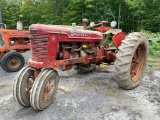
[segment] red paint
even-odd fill
[[[99,32],[95,31],[92,31],[80,29],[72,30],[73,29],[69,26],[66,26],[52,25],[35,24],[34,24],[30,26],[31,35],[33,34],[32,32],[33,30],[37,31],[36,34],[49,34],[54,35],[52,34],[59,35],[57,34],[61,35],[58,37],[60,43],[62,41],[65,42],[99,42],[103,39],[103,35]]]
[[[94,28],[94,29],[99,31],[104,32],[108,30],[113,29],[111,27],[102,26],[98,27]]]
[[[114,44],[117,48],[121,45],[122,41],[123,39],[124,41],[124,39],[127,34],[123,32],[118,32],[120,33],[115,34],[112,39],[112,40]]]
[[[90,31],[86,30],[78,29],[74,31],[73,32],[72,28],[66,26],[48,25],[36,24],[34,24],[30,26],[31,43],[32,47],[32,59],[41,62],[48,61],[52,61],[56,59],[56,55],[58,51],[57,52],[58,43],[61,42],[98,42],[98,43],[102,41],[103,37],[101,33],[96,31]],[[41,40],[42,37],[43,39],[45,38],[40,36],[44,36],[47,35],[49,36],[46,38],[48,42],[43,44],[48,44],[46,45],[41,44],[46,41]],[[36,40],[37,42],[40,41],[40,43],[34,45],[34,41]],[[39,48],[38,49],[38,51],[36,54],[35,49]],[[45,60],[45,56],[46,54],[47,58]],[[75,34],[75,36],[71,35],[74,34]],[[46,51],[46,53],[44,52],[42,51]]]
[[[94,63],[98,64],[107,60],[114,61],[115,59],[115,53],[111,58],[111,55],[108,55],[108,49],[106,48],[101,47],[102,39],[103,41],[103,36],[101,32],[88,30],[79,29],[73,30],[70,26],[50,25],[34,24],[30,26],[31,45],[32,47],[32,57],[29,61],[29,65],[30,67],[39,69],[44,68],[52,68],[56,69],[67,70],[71,69],[73,65],[78,64],[82,64],[86,65],[89,64]],[[73,52],[71,46],[66,45],[71,43],[77,43],[81,44],[81,47],[79,45]],[[111,29],[111,28],[102,25],[101,30],[106,30]],[[90,51],[95,51],[94,53],[90,53],[84,52],[87,48],[89,52]],[[90,45],[94,45],[95,43],[95,45],[92,50],[91,48],[90,50]],[[82,47],[84,45],[86,45],[86,47]],[[79,49],[81,49],[79,51],[75,51]],[[80,54],[81,56],[78,55]]]

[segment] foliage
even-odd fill
[[[1,88],[8,86],[8,84],[6,83],[1,83],[0,85],[0,89]]]
[[[150,43],[149,48],[150,49],[149,53],[150,57],[151,57],[155,58],[160,57],[160,43],[156,42],[158,41],[152,41],[154,42]]]
[[[7,4],[7,1],[6,0],[0,0],[0,8],[1,8],[1,10],[3,10]],[[3,11],[2,11],[3,12]]]
[[[82,4],[81,0],[70,0],[67,7],[65,8],[64,13],[64,24],[70,24],[74,22],[75,22],[79,25],[81,22],[82,24],[82,17],[81,16],[82,12],[81,14],[82,8]]]
[[[144,1],[145,5],[145,14],[143,19],[144,19],[142,22],[143,26],[143,30],[144,29],[154,32],[160,32],[160,1],[158,0],[148,0],[146,1],[144,0],[145,2]]]
[[[22,18],[24,26],[28,29],[29,25],[32,24],[36,23],[49,24],[60,24],[71,25],[71,23],[76,22],[77,25],[82,25],[82,20],[83,18],[87,18],[89,22],[93,21],[96,23],[101,21],[102,20],[108,20],[109,22],[115,19],[116,21],[121,20],[119,21],[119,25],[122,30],[126,32],[135,31],[139,31],[143,29],[154,32],[160,32],[160,15],[159,0],[104,0],[52,0],[0,0],[0,7],[2,11],[3,22],[7,24],[8,28],[15,29],[15,23],[18,18],[18,15],[22,14],[24,18]],[[120,13],[120,18],[119,16]]]
[[[7,29],[8,28],[16,29],[16,23],[18,19],[18,17],[20,14],[20,6],[16,4],[12,3],[8,3],[3,10],[3,15],[2,13],[3,18],[3,22],[7,25]]]
[[[141,32],[145,33],[147,37],[150,41],[153,41],[149,43],[149,57],[154,58],[155,58],[159,57],[160,59],[160,33],[152,33],[148,31],[144,30],[141,30]]]
[[[149,68],[150,66],[151,68],[152,69],[147,69],[147,72],[150,72],[156,70],[160,70],[160,62],[159,64],[160,59],[159,58],[155,58],[149,57],[147,64]]]
[[[149,54],[148,63],[147,63],[149,67],[153,68],[151,70],[160,69],[160,62],[159,64],[160,58],[160,33],[153,33],[149,31],[143,30],[140,31],[144,33],[145,33],[149,40],[153,41],[149,43]],[[150,69],[148,70],[150,71]]]

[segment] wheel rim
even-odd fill
[[[43,94],[43,101],[46,102],[50,101],[52,99],[52,95],[54,91],[55,87],[55,79],[51,78],[53,79],[49,79],[46,81],[48,81],[44,89]]]
[[[34,76],[30,76],[27,81],[25,87],[25,92],[27,96],[30,96],[32,85],[33,87],[34,80]]]
[[[142,44],[138,46],[134,54],[131,65],[131,70],[130,74],[133,82],[137,82],[141,76],[143,72],[145,64],[146,54],[146,50],[144,44]]]
[[[18,57],[14,56],[10,58],[9,58],[7,62],[7,66],[10,68],[14,69],[19,67],[21,63],[21,61]]]

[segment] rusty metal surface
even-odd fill
[[[131,74],[130,72],[132,79],[133,82],[137,82],[137,81],[141,75],[142,73],[143,68],[144,70],[144,65],[146,57],[146,52],[145,54],[146,51],[144,45],[142,44],[143,45],[139,45],[134,54],[131,66]]]
[[[20,67],[21,62],[20,58],[15,56],[13,56],[9,58],[7,62],[7,66],[10,68],[14,69],[18,67],[19,65]]]
[[[122,40],[124,40],[124,39],[127,34],[124,32],[119,32],[113,36],[112,40],[114,44],[117,48],[121,45]]]
[[[67,70],[71,69],[73,65],[77,64],[81,64],[85,65],[90,64],[100,64],[101,62],[105,62],[109,63],[114,61],[115,59],[115,49],[113,50],[108,50],[108,46],[107,45],[103,46],[102,43],[103,37],[103,33],[101,33],[97,31],[85,30],[86,28],[86,20],[84,20],[84,30],[80,29],[73,30],[73,28],[54,25],[33,24],[30,27],[32,52],[32,57],[29,61],[29,66],[33,67],[34,68],[52,68],[56,69]],[[113,28],[107,27],[104,25],[107,21],[102,21],[100,25],[102,26],[95,28],[96,29],[102,32]],[[46,44],[42,44],[44,40],[48,42]],[[46,57],[43,60],[43,57],[44,53]],[[46,35],[46,37],[44,38],[40,36]],[[48,52],[43,52],[44,48]]]
[[[122,30],[120,29],[110,29],[103,34],[111,34],[109,33],[113,34],[116,34],[120,32],[122,32]]]

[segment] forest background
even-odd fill
[[[8,29],[15,29],[16,27],[16,22],[19,18],[19,14],[24,16],[20,19],[23,21],[24,28],[27,29],[29,28],[29,25],[37,23],[50,24],[71,25],[71,23],[75,23],[78,25],[82,25],[82,20],[83,18],[87,18],[89,22],[88,21],[88,25],[92,20],[96,23],[100,22],[102,20],[107,20],[110,22],[113,20],[119,22],[117,27],[121,29],[126,32],[137,31],[145,30],[153,32],[160,32],[160,0],[0,0],[0,7],[2,12],[2,16],[3,22],[4,23],[6,24]]]

